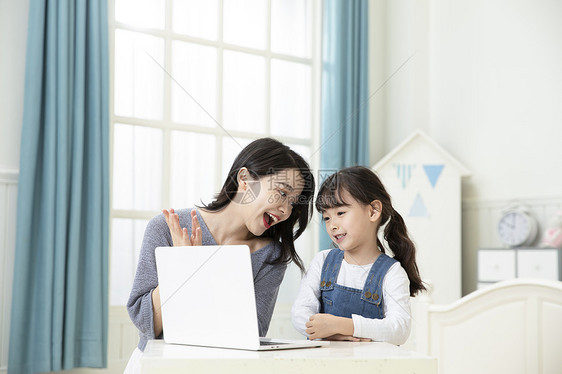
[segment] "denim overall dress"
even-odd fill
[[[364,286],[362,290],[343,286],[336,283],[344,256],[344,251],[339,249],[335,248],[328,255],[323,265],[321,276],[320,291],[321,289],[321,305],[320,312],[342,317],[351,318],[353,313],[368,318],[373,318],[380,319],[384,318],[383,299],[383,295],[382,286],[384,277],[389,268],[396,262],[396,260],[382,253],[371,267]]]

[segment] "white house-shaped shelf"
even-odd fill
[[[405,221],[410,234],[417,247],[417,263],[423,280],[432,284],[432,298],[434,303],[451,303],[462,296],[461,251],[462,240],[461,235],[461,184],[461,178],[470,175],[469,170],[421,130],[417,130],[376,164],[373,168],[381,179],[392,198],[393,204]]]

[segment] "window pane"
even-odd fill
[[[171,202],[171,207],[178,208],[184,208],[193,207],[195,203],[198,205],[202,202],[209,203],[216,192],[214,170],[216,170],[215,157],[215,135],[200,134],[180,131],[173,131],[171,141],[171,176],[170,180]]]
[[[172,13],[173,31],[194,37],[196,37],[213,40],[217,40],[218,26],[218,0],[174,0]]]
[[[224,51],[224,58],[223,91],[223,122],[225,127],[236,130],[258,132],[263,133],[265,130],[265,59],[259,56],[255,56],[244,53],[229,51]]]
[[[288,143],[286,144],[294,151],[303,157],[304,159],[309,165],[312,168],[311,163],[311,147],[309,146],[292,144]],[[313,176],[315,175],[315,170],[311,168]],[[305,236],[309,230],[308,230],[302,235]],[[318,186],[316,183],[316,188],[318,188]],[[306,249],[305,252],[299,252],[302,253],[306,253]],[[303,238],[301,236],[299,239]],[[314,182],[318,183],[317,181]],[[312,221],[311,224],[313,223]]]
[[[311,78],[310,67],[307,65],[273,59],[271,62],[271,130],[274,135],[280,135],[284,136],[289,135],[300,138],[310,138],[311,134]]]
[[[111,276],[110,305],[126,305],[132,286],[145,229],[148,222],[147,220],[121,219],[112,219],[112,225],[111,258]]]
[[[277,302],[280,304],[285,303],[292,305],[297,296],[300,286],[302,275],[299,268],[292,262],[287,268],[286,272],[280,287]],[[309,227],[315,223],[311,221],[304,232],[295,242],[295,249],[305,264],[305,268],[309,263],[309,258],[310,248],[313,248],[312,243],[312,233]]]
[[[217,94],[216,90],[217,78],[217,52],[216,48],[176,41],[172,45],[172,75],[174,80],[172,84],[172,119],[176,122],[209,126],[215,126],[217,117]]]
[[[303,157],[306,162],[310,165],[311,161],[310,159],[311,157],[311,147],[303,145],[291,144],[287,144],[291,149]]]
[[[161,67],[163,63],[163,39],[139,33],[120,30],[115,31],[115,48],[114,107],[116,115],[134,117],[146,119],[161,119],[163,110],[163,91],[164,71]]]
[[[164,29],[165,17],[165,0],[115,0],[115,18],[118,22],[122,22],[132,26],[141,27],[160,29]]]
[[[307,0],[272,0],[271,21],[271,48],[273,52],[292,55],[305,58],[310,57],[311,41],[311,1]]]
[[[230,43],[252,48],[265,49],[266,45],[266,21],[267,17],[266,12],[266,7],[267,1],[261,0],[224,0],[224,16],[223,39],[226,43]]]
[[[253,141],[253,139],[224,137],[222,142],[223,146],[222,151],[222,175],[221,182],[224,183],[232,165],[235,159],[242,149]],[[218,188],[222,187],[222,183],[220,187]]]
[[[113,208],[128,210],[159,210],[161,206],[162,156],[162,130],[130,125],[116,124],[114,132],[113,177]]]

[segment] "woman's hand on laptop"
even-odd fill
[[[179,221],[179,216],[175,212],[173,208],[169,210],[165,209],[161,210],[164,215],[172,237],[173,245],[176,246],[198,246],[202,245],[202,235],[200,225],[197,218],[195,209],[191,211],[192,225],[192,231],[191,236],[186,228],[181,228]]]

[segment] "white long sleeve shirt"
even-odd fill
[[[404,344],[410,335],[411,322],[409,280],[405,271],[398,262],[390,267],[383,280],[383,301],[384,319],[373,319],[354,314],[352,316],[354,331],[353,336],[391,343],[397,345]],[[322,267],[330,249],[318,253],[313,259],[306,273],[301,282],[300,289],[292,308],[292,323],[296,330],[306,336],[306,323],[312,315],[319,313],[320,309],[320,282]],[[364,265],[348,264],[344,258],[337,279],[337,284],[357,289],[363,289],[368,274],[372,264]]]

